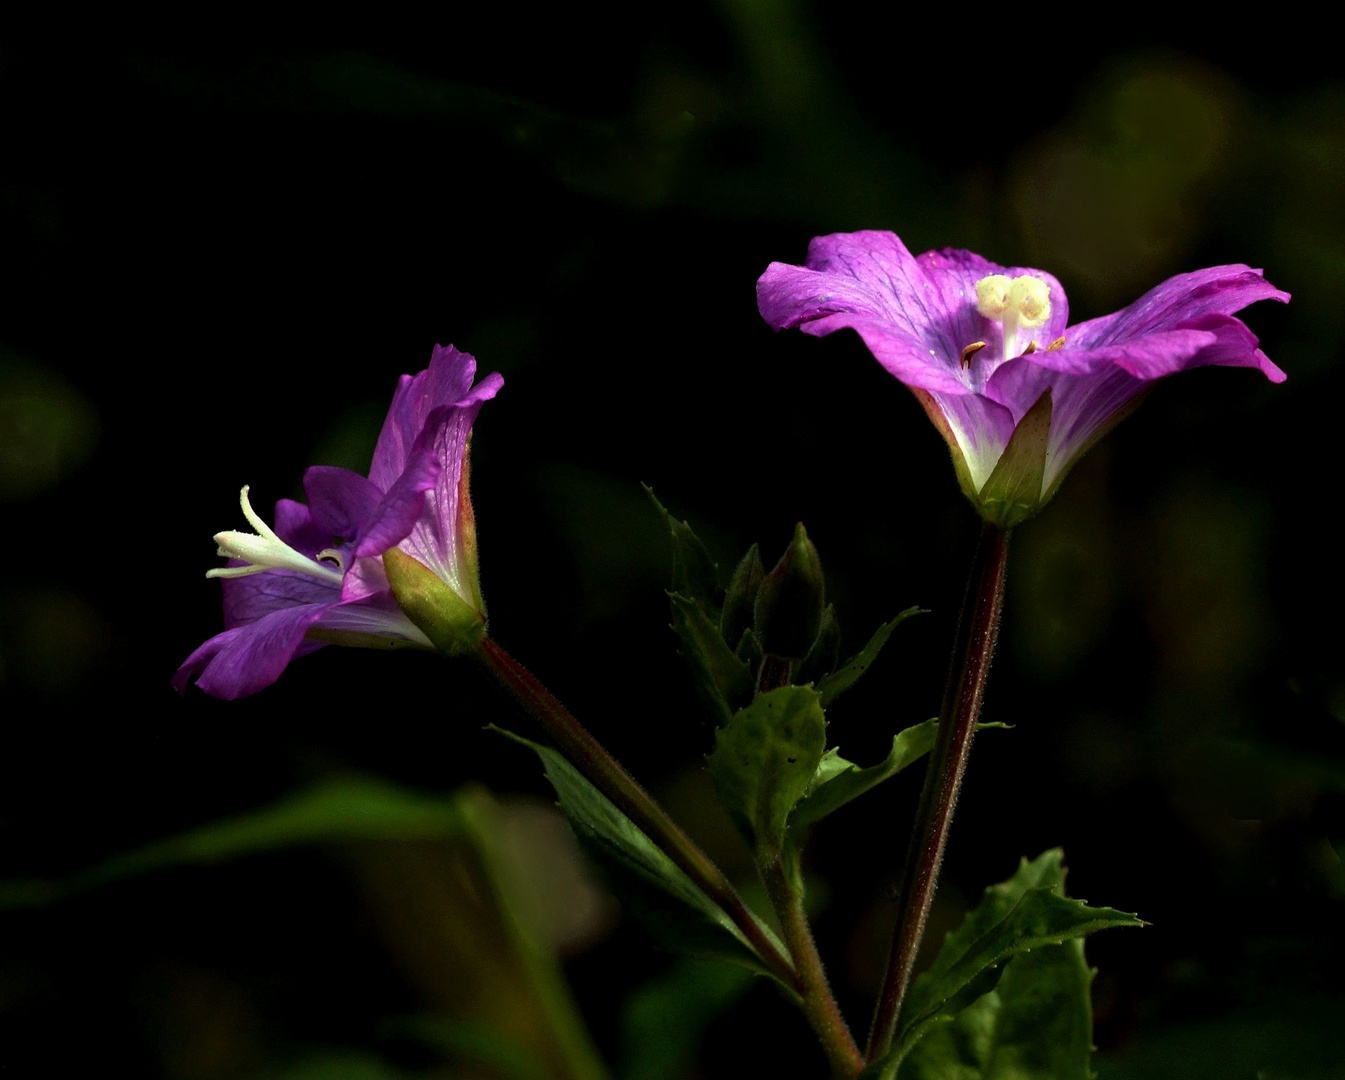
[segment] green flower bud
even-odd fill
[[[780,560],[763,582],[756,596],[754,612],[754,626],[765,653],[787,659],[800,659],[807,655],[817,637],[821,626],[825,602],[824,578],[820,558],[803,525],[798,523],[791,543]]]
[[[765,572],[757,544],[753,544],[734,570],[724,599],[720,622],[721,637],[732,648],[739,644],[745,631],[752,626],[755,601],[765,577]]]

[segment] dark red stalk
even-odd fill
[[[731,919],[771,971],[787,985],[801,993],[803,989],[792,964],[764,932],[725,876],[623,767],[592,736],[548,689],[488,636],[483,639],[477,654],[497,683],[535,720],[570,763],[648,836]]]
[[[931,755],[900,887],[898,916],[885,980],[875,1011],[867,1051],[869,1064],[881,1059],[890,1049],[935,891],[951,821],[979,715],[995,643],[1003,597],[1009,531],[987,522],[983,525],[968,584],[940,716],[940,724]]]

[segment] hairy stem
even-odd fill
[[[987,522],[983,526],[970,574],[940,714],[940,724],[931,755],[900,886],[898,915],[885,981],[876,1007],[866,1057],[871,1064],[884,1056],[890,1049],[933,897],[957,798],[978,718],[995,643],[1003,597],[1009,531]]]
[[[770,970],[787,985],[802,993],[801,982],[789,959],[784,956],[740,898],[726,877],[622,766],[593,737],[546,687],[489,637],[483,639],[477,655],[494,679],[541,727],[569,762],[657,845],[730,918]]]
[[[788,850],[782,857],[763,871],[763,878],[797,971],[801,1006],[825,1052],[836,1080],[852,1080],[864,1067],[864,1059],[839,1009],[829,984],[803,909],[803,893],[798,880],[796,855]]]

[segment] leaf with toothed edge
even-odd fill
[[[1145,925],[1135,915],[1110,908],[1094,908],[1063,895],[1062,851],[1053,848],[1032,861],[1024,859],[1011,879],[986,890],[983,900],[945,940],[932,967],[912,983],[891,1052],[864,1072],[864,1080],[890,1080],[921,1039],[938,1026],[956,1021],[963,1012],[999,986],[1008,972],[1011,959],[1038,949],[1057,946],[1104,928]],[[973,1078],[979,1074],[960,1074],[955,1071],[946,1075]],[[924,1074],[913,1073],[917,1080],[924,1080]],[[930,1079],[945,1074],[927,1073]]]
[[[673,567],[670,591],[700,602],[708,609],[713,611],[713,619],[718,621],[721,593],[718,584],[717,567],[702,542],[686,521],[678,521],[659,501],[650,486],[643,485],[645,492],[660,514],[669,530],[672,542]]]
[[[715,748],[706,760],[722,803],[742,830],[762,867],[772,864],[782,852],[789,815],[810,786],[825,752],[826,719],[813,687],[783,686],[757,696],[749,706],[739,710],[716,734]]]
[[[830,748],[823,758],[805,796],[796,806],[789,823],[791,831],[801,831],[849,803],[877,785],[896,775],[931,751],[937,735],[938,718],[932,718],[898,733],[893,739],[892,749],[886,759],[874,766],[863,768],[841,757],[837,748]],[[990,728],[1008,728],[1004,723],[988,722],[976,725],[978,731]]]
[[[727,721],[735,709],[751,699],[753,687],[752,670],[748,662],[734,653],[724,641],[718,627],[698,601],[675,593],[669,593],[672,612],[672,628],[680,642],[682,655],[690,667],[698,692],[715,715],[716,723],[721,725]]]

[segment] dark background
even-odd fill
[[[666,628],[667,543],[640,482],[700,529],[726,569],[753,540],[773,559],[801,518],[821,551],[850,651],[901,607],[933,609],[900,629],[880,664],[831,714],[831,740],[857,762],[877,760],[895,729],[934,713],[975,525],[938,438],[911,397],[849,336],[772,335],[756,314],[753,283],[770,260],[801,262],[812,235],[890,227],[915,251],[949,244],[1054,272],[1068,288],[1074,321],[1117,309],[1169,274],[1227,261],[1259,266],[1295,299],[1244,313],[1289,382],[1275,387],[1249,371],[1203,370],[1165,384],[1071,474],[1054,504],[1015,535],[1005,624],[985,715],[1017,726],[978,741],[949,853],[935,936],[1023,856],[1062,844],[1076,896],[1137,912],[1153,925],[1089,940],[1102,1077],[1341,1077],[1345,711],[1336,508],[1345,252],[1345,94],[1326,44],[1282,25],[1172,31],[1135,12],[1106,40],[947,10],[875,15],[865,4],[721,3],[450,10],[431,25],[113,25],[0,35],[0,499],[11,553],[0,586],[0,879],[60,879],[126,850],[269,803],[319,778],[363,774],[439,794],[479,781],[499,795],[523,852],[546,836],[548,790],[532,757],[481,727],[518,720],[470,668],[423,656],[328,649],[296,663],[272,689],[238,703],[170,691],[172,671],[220,623],[211,534],[242,525],[235,492],[247,482],[259,509],[299,492],[303,467],[318,462],[364,469],[397,375],[423,368],[435,343],[456,344],[507,381],[475,427],[474,494],[492,633],[551,686],[735,873],[750,873],[697,768],[711,742]],[[335,844],[154,873],[0,919],[0,1063],[10,1076],[64,1075],[122,1063],[138,1075],[172,1077],[458,1075],[457,1066],[388,1038],[388,1021],[432,1008],[434,982],[470,977],[405,961],[425,951],[372,895],[435,895],[433,859],[391,864],[371,848]],[[912,775],[830,822],[814,841],[821,944],[845,1010],[864,1028],[887,933],[885,897],[918,785]],[[619,1061],[622,1001],[669,968],[641,930],[601,903],[563,935],[567,970],[602,1053]],[[802,1023],[763,981],[709,1027],[698,1075],[820,1074]]]

